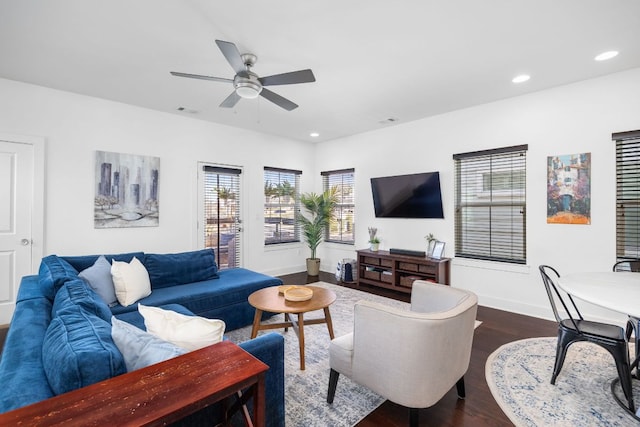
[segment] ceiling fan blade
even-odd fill
[[[298,105],[287,99],[263,87],[260,95],[270,101],[284,109],[288,111],[292,111],[294,109],[298,107]]]
[[[297,71],[274,75],[263,77],[258,79],[262,84],[263,86],[280,85],[314,82],[316,81],[313,71],[309,69]]]
[[[233,108],[241,98],[234,90],[220,105],[220,107],[225,108]]]
[[[229,82],[233,83],[233,79],[224,78],[208,76],[192,74],[177,72],[173,72],[173,71],[169,73],[174,76],[190,78],[197,79],[213,81],[224,82]]]
[[[246,73],[246,67],[238,50],[235,44],[228,42],[220,40],[216,40],[216,43],[223,54],[233,69],[237,74]]]

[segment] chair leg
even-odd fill
[[[573,341],[576,336],[563,329],[558,329],[558,339],[556,352],[556,356],[554,368],[551,380],[551,384],[554,385],[557,377],[562,369],[565,359],[567,350]]]
[[[637,359],[640,355],[640,318],[632,318],[631,321],[633,327],[635,342],[635,356]]]
[[[463,399],[466,397],[465,387],[464,380],[464,376],[460,378],[456,384],[457,390],[458,398]]]
[[[339,372],[338,372],[331,368],[330,372],[329,385],[327,397],[327,403],[332,404],[333,402],[336,390],[339,377]]]
[[[419,421],[419,409],[417,408],[409,408],[410,423],[410,427],[418,427]]]
[[[612,346],[610,352],[613,356],[615,361],[618,374],[620,381],[621,387],[623,390],[625,398],[627,399],[628,407],[631,411],[635,413],[635,407],[632,392],[632,383],[628,350],[626,343],[622,343],[616,346]]]

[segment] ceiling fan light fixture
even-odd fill
[[[250,72],[248,76],[236,76],[234,79],[234,85],[237,95],[243,98],[248,99],[253,99],[257,98],[262,90],[262,84],[257,80],[257,76]]]
[[[262,89],[261,85],[257,85],[249,83],[250,84],[244,84],[236,86],[236,93],[241,97],[247,99],[254,99],[258,97]]]

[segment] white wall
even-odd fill
[[[195,230],[196,193],[196,163],[200,161],[242,166],[245,215],[244,266],[273,275],[303,270],[307,249],[301,244],[273,250],[264,248],[262,221],[262,169],[264,165],[303,170],[302,191],[321,189],[319,171],[354,167],[356,171],[356,246],[322,244],[319,250],[325,271],[332,271],[340,258],[355,257],[355,248],[366,247],[368,225],[378,227],[383,249],[393,247],[425,250],[424,235],[430,232],[447,243],[446,255],[452,257],[454,236],[453,209],[453,153],[529,143],[527,183],[528,205],[528,262],[525,267],[455,259],[452,268],[452,285],[470,289],[479,295],[481,304],[547,318],[550,314],[536,266],[545,263],[556,266],[562,274],[583,270],[609,270],[615,258],[615,164],[612,132],[640,129],[640,68],[630,71],[429,118],[329,142],[312,145],[93,98],[0,79],[0,131],[7,133],[46,137],[45,253],[78,254],[130,251],[171,252],[198,248]],[[152,228],[94,229],[92,217],[94,150],[159,156],[161,160],[160,188],[161,226]],[[374,218],[369,181],[371,177],[439,170],[441,174],[445,219],[402,220]],[[546,223],[546,157],[551,155],[592,152],[592,225],[551,225]],[[591,307],[587,311],[603,319],[624,320],[618,315]]]
[[[313,148],[308,144],[132,106],[8,80],[0,79],[0,131],[7,133],[45,137],[46,162],[45,183],[45,231],[44,254],[75,255],[143,250],[156,253],[184,251],[200,248],[196,231],[197,201],[197,161],[243,167],[244,248],[243,255],[245,267],[272,274],[279,274],[304,270],[305,249],[301,243],[276,250],[264,248],[263,217],[263,166],[270,166],[303,170],[302,183],[303,191],[310,191],[321,179],[313,174]],[[155,156],[160,157],[160,227],[112,229],[95,229],[93,225],[94,169],[96,150]],[[287,156],[280,155],[286,150]]]
[[[457,259],[452,263],[452,285],[472,290],[479,294],[480,304],[541,317],[550,317],[551,313],[537,268],[541,264],[552,264],[563,274],[584,270],[609,270],[615,261],[615,148],[610,136],[614,132],[640,129],[640,68],[625,72],[437,116],[317,145],[317,170],[330,170],[354,167],[356,176],[356,248],[367,247],[367,226],[377,226],[384,250],[391,247],[424,250],[426,246],[423,236],[431,232],[439,239],[446,242],[446,256],[452,257],[454,253],[454,179],[452,154],[522,144],[529,144],[527,159],[527,266],[521,266]],[[591,225],[554,225],[546,223],[546,156],[592,152],[592,212]],[[445,219],[397,219],[375,218],[369,179],[373,177],[440,170]],[[355,257],[355,249],[325,244],[322,254],[325,269],[331,269],[342,257]],[[621,316],[589,306],[587,312],[602,319],[625,320]]]

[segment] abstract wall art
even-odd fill
[[[160,157],[155,157],[100,151],[96,151],[94,214],[94,228],[154,227],[159,225],[159,175]]]

